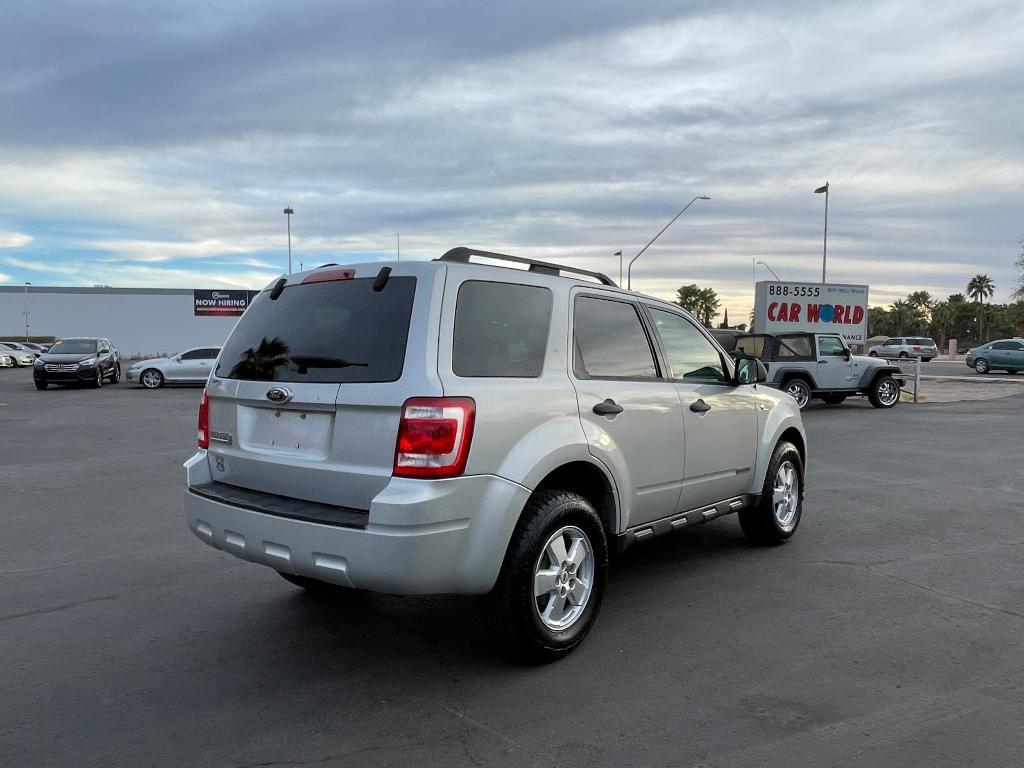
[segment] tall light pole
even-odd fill
[[[400,233],[396,233],[396,257],[397,261],[400,261]]]
[[[290,217],[294,214],[294,210],[290,207],[285,207],[282,212],[286,215],[287,222],[288,240],[288,273],[292,274],[292,259],[291,246],[290,223]]]
[[[824,225],[823,248],[822,277],[822,283],[826,282],[827,241],[828,204],[829,198],[829,184],[827,181],[826,184],[814,190],[816,194],[825,193],[825,212]]]
[[[678,213],[639,251],[637,255],[632,258],[627,268],[627,288],[631,290],[631,269],[635,261],[684,213],[692,204],[698,200],[708,200],[711,198],[705,195],[701,195],[694,198]]]
[[[29,342],[29,314],[30,316],[28,301],[28,286],[32,285],[32,283],[26,281],[24,284],[25,288],[24,294],[25,298],[25,308],[24,312],[25,320],[25,341]]]
[[[777,282],[782,282],[781,278],[777,275],[771,267],[764,261],[758,261],[757,264],[764,266],[775,278]]]
[[[619,250],[612,255],[619,257],[619,280],[618,284],[621,289],[622,278],[623,276],[623,254],[621,250]]]

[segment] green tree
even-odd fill
[[[699,286],[695,284],[681,286],[677,291],[677,296],[674,303],[680,306],[699,319],[699,315],[701,304],[701,290]]]
[[[675,303],[687,310],[706,326],[710,327],[712,320],[718,315],[721,304],[716,292],[710,288],[701,288],[695,284],[681,286],[678,290]]]
[[[1021,248],[1020,253],[1015,263],[1015,265],[1019,272],[1018,279],[1018,286],[1015,291],[1013,297],[1019,302],[1024,302],[1024,239],[1020,243]]]
[[[906,303],[918,310],[922,320],[922,326],[926,324],[930,319],[932,308],[935,302],[928,291],[921,290],[910,293],[907,298]],[[915,328],[913,332],[918,332],[922,328]]]
[[[994,295],[995,286],[991,278],[986,274],[978,274],[968,283],[967,290],[967,294],[976,302],[978,329],[978,341],[982,341],[984,338],[985,317],[987,313],[986,309],[983,304],[984,300],[989,299]]]
[[[922,322],[922,318],[921,311],[915,306],[906,301],[898,300],[891,305],[890,314],[891,328],[896,332],[892,335],[901,336],[914,331]]]
[[[868,312],[868,332],[869,336],[892,336],[892,321],[889,311],[883,307],[869,307]]]
[[[701,320],[706,327],[711,327],[713,319],[719,314],[719,310],[721,303],[716,292],[711,287],[701,290],[700,296]]]

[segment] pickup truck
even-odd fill
[[[843,338],[837,334],[793,333],[775,335],[738,333],[734,331],[714,330],[712,335],[735,357],[754,357],[760,359],[768,371],[768,383],[790,394],[802,410],[813,399],[820,399],[829,404],[839,404],[850,396],[866,396],[875,408],[891,408],[899,402],[901,390],[905,383],[900,369],[878,358],[853,354]]]

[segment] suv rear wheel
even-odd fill
[[[603,595],[608,567],[608,549],[604,528],[592,504],[578,493],[551,490],[537,492],[528,504],[510,544],[495,587],[485,599],[485,612],[493,633],[514,654],[534,662],[550,662],[568,654],[583,640],[595,621]]]
[[[775,449],[766,475],[759,502],[756,507],[739,511],[739,519],[743,532],[751,542],[760,545],[775,545],[783,543],[794,534],[801,518],[803,499],[803,464],[798,450],[791,442],[780,442]]]

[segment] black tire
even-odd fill
[[[804,496],[804,468],[798,449],[791,443],[783,441],[776,446],[766,474],[760,498],[757,505],[740,511],[738,515],[741,527],[748,540],[757,545],[766,546],[782,544],[794,535],[801,519]],[[795,472],[798,483],[795,514],[787,521],[783,515],[782,522],[775,512],[774,495],[777,476],[786,463],[790,465]]]
[[[36,389],[41,390],[46,390],[48,386],[48,382],[44,381],[36,380],[34,381]]]
[[[513,534],[495,587],[483,600],[485,617],[495,637],[513,656],[534,663],[546,663],[562,658],[580,644],[595,622],[603,596],[608,571],[608,547],[604,528],[592,504],[581,495],[567,491],[548,490],[535,493],[528,503]],[[565,629],[553,629],[544,623],[539,604],[545,597],[535,595],[535,579],[543,557],[547,558],[546,547],[561,529],[584,536],[592,554],[591,587],[579,613]],[[563,563],[557,578],[562,578]]]
[[[869,352],[869,356],[877,358],[878,356],[878,352],[873,350]]]
[[[901,387],[892,376],[886,375],[879,375],[871,385],[868,392],[868,398],[872,405],[877,408],[892,408],[899,402],[900,398],[899,392]],[[891,398],[889,387],[893,386],[896,388],[897,393],[894,399]]]
[[[899,358],[902,359],[908,359],[909,357],[908,353],[904,351],[899,353]]]
[[[146,369],[139,375],[139,383],[145,388],[154,389],[162,387],[164,385],[165,381],[163,374],[157,369]],[[146,380],[152,380],[156,382],[155,384],[148,384]],[[155,375],[155,379],[151,376],[147,376],[147,374],[151,374]]]
[[[119,384],[121,376],[121,371],[120,366],[118,363],[113,369],[110,375],[110,383],[115,384]]]
[[[295,586],[302,588],[310,592],[323,593],[331,592],[343,594],[356,591],[340,585],[337,585],[312,578],[278,571],[277,573],[284,579]]]
[[[822,400],[826,403],[832,405],[837,405],[843,403],[847,399],[847,395],[839,394],[822,394]]]
[[[974,368],[978,374],[985,375],[989,373],[991,369],[990,365],[987,360],[983,358],[978,358],[974,364]]]
[[[96,378],[88,383],[91,388],[97,389],[102,388],[104,380],[104,376],[101,368],[97,367]]]
[[[808,405],[812,398],[812,392],[811,385],[803,378],[796,377],[787,380],[783,383],[782,388],[786,393],[791,395],[796,400],[799,407],[802,411]]]

